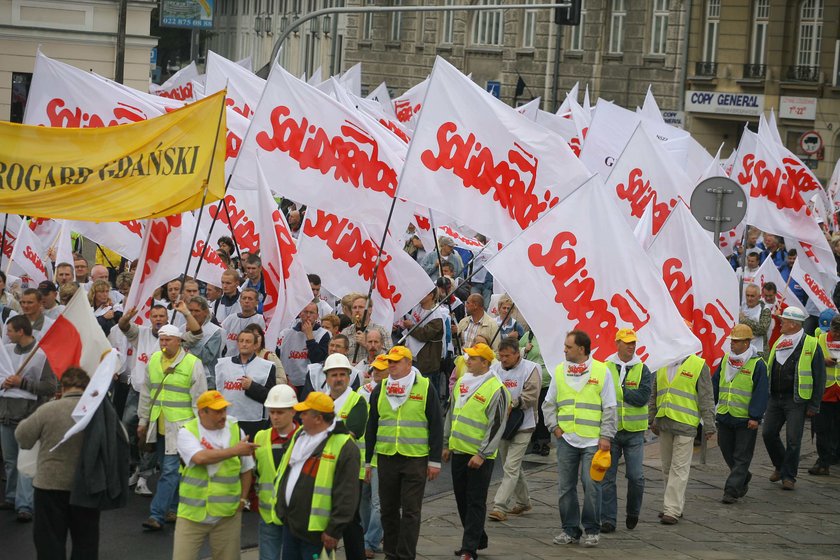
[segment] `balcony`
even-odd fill
[[[717,71],[717,62],[695,62],[695,76],[702,77],[716,77]]]
[[[806,82],[810,82],[814,83],[820,81],[820,66],[792,66],[788,68],[787,75],[787,79],[791,81]]]
[[[743,65],[743,79],[762,80],[766,79],[766,74],[767,66],[764,64],[755,64],[749,63]]]

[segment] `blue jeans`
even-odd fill
[[[14,503],[16,511],[33,513],[34,491],[31,478],[19,473],[17,469],[17,463],[19,447],[14,435],[16,426],[8,425],[0,425],[0,446],[3,456],[6,480],[5,489],[5,502]]]
[[[642,504],[645,485],[643,465],[644,453],[644,431],[638,432],[629,432],[621,430],[617,433],[612,442],[611,449],[612,464],[606,474],[602,483],[601,516],[602,523],[610,523],[615,527],[617,515],[617,499],[616,482],[619,461],[623,453],[625,459],[625,476],[628,482],[626,516],[639,517]]]
[[[564,532],[571,537],[578,538],[582,535],[581,523],[586,534],[600,534],[601,484],[592,480],[590,476],[591,462],[598,447],[594,446],[583,448],[577,448],[570,445],[562,437],[557,440],[557,451],[559,482],[559,511]],[[584,491],[584,500],[582,514],[579,503],[577,487],[579,474]]]
[[[165,438],[160,434],[156,443],[156,452],[161,472],[150,508],[150,516],[162,524],[165,522],[165,516],[167,512],[177,512],[179,495],[178,491],[180,476],[179,472],[180,462],[178,455],[165,455]],[[154,423],[149,429],[156,429]]]
[[[260,516],[258,534],[259,560],[279,560],[281,557],[281,553],[283,546],[283,525],[267,524]]]
[[[364,536],[365,546],[366,550],[380,551],[380,546],[383,536],[383,528],[381,522],[379,490],[379,485],[377,469],[374,467],[372,471],[370,484],[365,483],[362,488],[362,494],[360,506],[360,513],[365,534]]]
[[[807,402],[794,402],[792,396],[779,397],[771,394],[765,414],[762,435],[768,454],[775,469],[780,472],[783,480],[795,481],[797,476],[800,457],[801,442],[804,430]],[[784,424],[786,431],[785,445],[781,441],[780,432]]]
[[[307,560],[320,559],[322,548],[321,544],[313,544],[308,541],[297,538],[284,524],[283,529],[283,549],[282,560]]]

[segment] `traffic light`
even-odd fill
[[[572,6],[568,8],[555,8],[555,23],[559,25],[577,26],[580,25],[581,17],[582,0],[569,0]]]

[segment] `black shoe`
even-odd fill
[[[15,509],[15,503],[13,502],[7,502],[3,501],[5,502],[0,502],[0,510],[6,510],[11,511]]]
[[[611,533],[615,532],[616,528],[614,524],[609,522],[604,522],[606,523],[602,523],[601,527],[600,532],[605,534],[607,533]]]
[[[722,503],[727,504],[733,504],[737,502],[737,498],[731,494],[725,493],[722,499],[721,500]]]
[[[154,532],[163,530],[164,527],[162,523],[151,517],[142,523],[144,530],[148,532]]]
[[[814,466],[808,469],[808,473],[815,476],[829,476],[830,474],[829,467],[825,467],[818,464],[815,464]]]
[[[550,445],[546,443],[541,445],[541,449],[539,453],[542,456],[546,456],[550,455],[551,451]]]
[[[628,515],[626,518],[626,528],[629,530],[633,530],[637,525],[639,520],[638,516],[634,516]]]
[[[17,512],[16,517],[17,522],[23,523],[27,523],[33,521],[33,514],[27,511],[22,510]]]

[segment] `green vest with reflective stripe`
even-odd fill
[[[241,495],[241,484],[240,479],[241,461],[238,456],[229,458],[218,464],[218,469],[213,476],[209,476],[206,464],[182,467],[179,488],[178,516],[200,524],[207,516],[221,518],[235,515],[239,506]],[[237,422],[230,422],[230,448],[240,442],[240,430]],[[182,427],[189,431],[197,440],[201,440],[197,419],[193,419]]]
[[[258,473],[257,486],[260,514],[263,520],[267,524],[282,525],[282,521],[277,517],[275,509],[276,500],[275,481],[278,469],[274,462],[274,456],[271,439],[272,427],[257,433],[254,438],[254,443],[260,446],[255,452]]]
[[[716,414],[728,414],[736,418],[749,418],[749,405],[751,400],[753,389],[752,377],[756,366],[762,358],[754,357],[741,367],[731,382],[726,380],[726,371],[729,353],[724,355],[720,366],[719,395]]]
[[[463,406],[458,406],[462,378],[457,381],[454,391],[455,406],[454,408],[448,447],[452,450],[471,455],[476,455],[490,425],[490,419],[487,413],[487,409],[494,394],[501,389],[506,390],[496,375],[491,373],[478,389],[477,388]],[[494,453],[486,459],[494,459],[498,452]]]
[[[415,381],[408,397],[405,401],[396,411],[392,409],[387,397],[385,383],[381,387],[377,403],[379,419],[375,448],[375,453],[391,456],[397,454],[408,457],[426,457],[429,453],[429,446],[428,442],[429,434],[426,413],[426,401],[430,384],[428,378],[415,374]]]
[[[341,409],[338,413],[338,417],[342,422],[347,418],[352,410],[360,400],[364,401],[364,399],[361,395],[354,391],[350,391]],[[354,440],[360,452],[360,457],[365,458],[365,434],[363,433],[356,437],[354,435]],[[360,480],[364,480],[365,476],[365,464],[364,459],[362,459],[360,469]]]
[[[700,414],[697,401],[697,392],[696,385],[705,363],[703,359],[695,355],[690,355],[680,366],[672,381],[668,380],[667,367],[660,368],[657,372],[657,391],[656,400],[657,412],[656,417],[668,417],[678,422],[697,427],[700,422]]]
[[[805,338],[803,348],[797,366],[798,370],[797,375],[797,391],[800,398],[806,401],[811,398],[813,391],[813,381],[811,365],[812,360],[817,348],[818,342],[816,338],[805,334]],[[775,356],[776,348],[779,342],[778,340],[771,350],[767,363],[768,376],[771,374]]]
[[[175,366],[174,371],[165,375],[161,365],[162,350],[153,354],[148,365],[150,384],[150,397],[154,397],[163,381],[163,388],[154,402],[150,411],[150,424],[154,423],[162,413],[165,420],[169,422],[180,422],[194,418],[190,391],[192,383],[192,377],[196,356],[189,354],[185,354],[182,360]]]
[[[648,409],[647,405],[635,407],[626,405],[624,401],[622,385],[620,381],[619,371],[617,365],[611,362],[607,362],[606,364],[611,374],[616,392],[617,404],[617,428],[619,431],[638,432],[645,431],[648,427]],[[642,373],[644,365],[641,362],[633,366],[627,373],[625,377],[625,385],[637,389],[640,387]]]
[[[334,483],[335,472],[338,458],[344,446],[352,437],[348,434],[330,434],[320,456],[313,492],[310,515],[308,523],[308,531],[324,531],[327,527],[332,509],[332,490]],[[288,466],[292,451],[298,437],[303,431],[302,427],[295,434],[283,457],[275,482],[275,496],[279,495],[281,481]]]
[[[840,385],[840,365],[830,366],[826,365],[826,377],[825,388],[827,389],[833,385]],[[827,333],[822,333],[819,338],[819,344],[822,350],[824,358],[829,358],[830,354],[827,347]]]
[[[607,368],[603,362],[592,360],[588,382],[578,391],[572,388],[566,381],[565,367],[567,363],[562,363],[555,368],[555,375],[557,414],[557,424],[565,433],[576,434],[583,438],[598,438],[600,433],[602,410],[601,391],[607,378]]]

